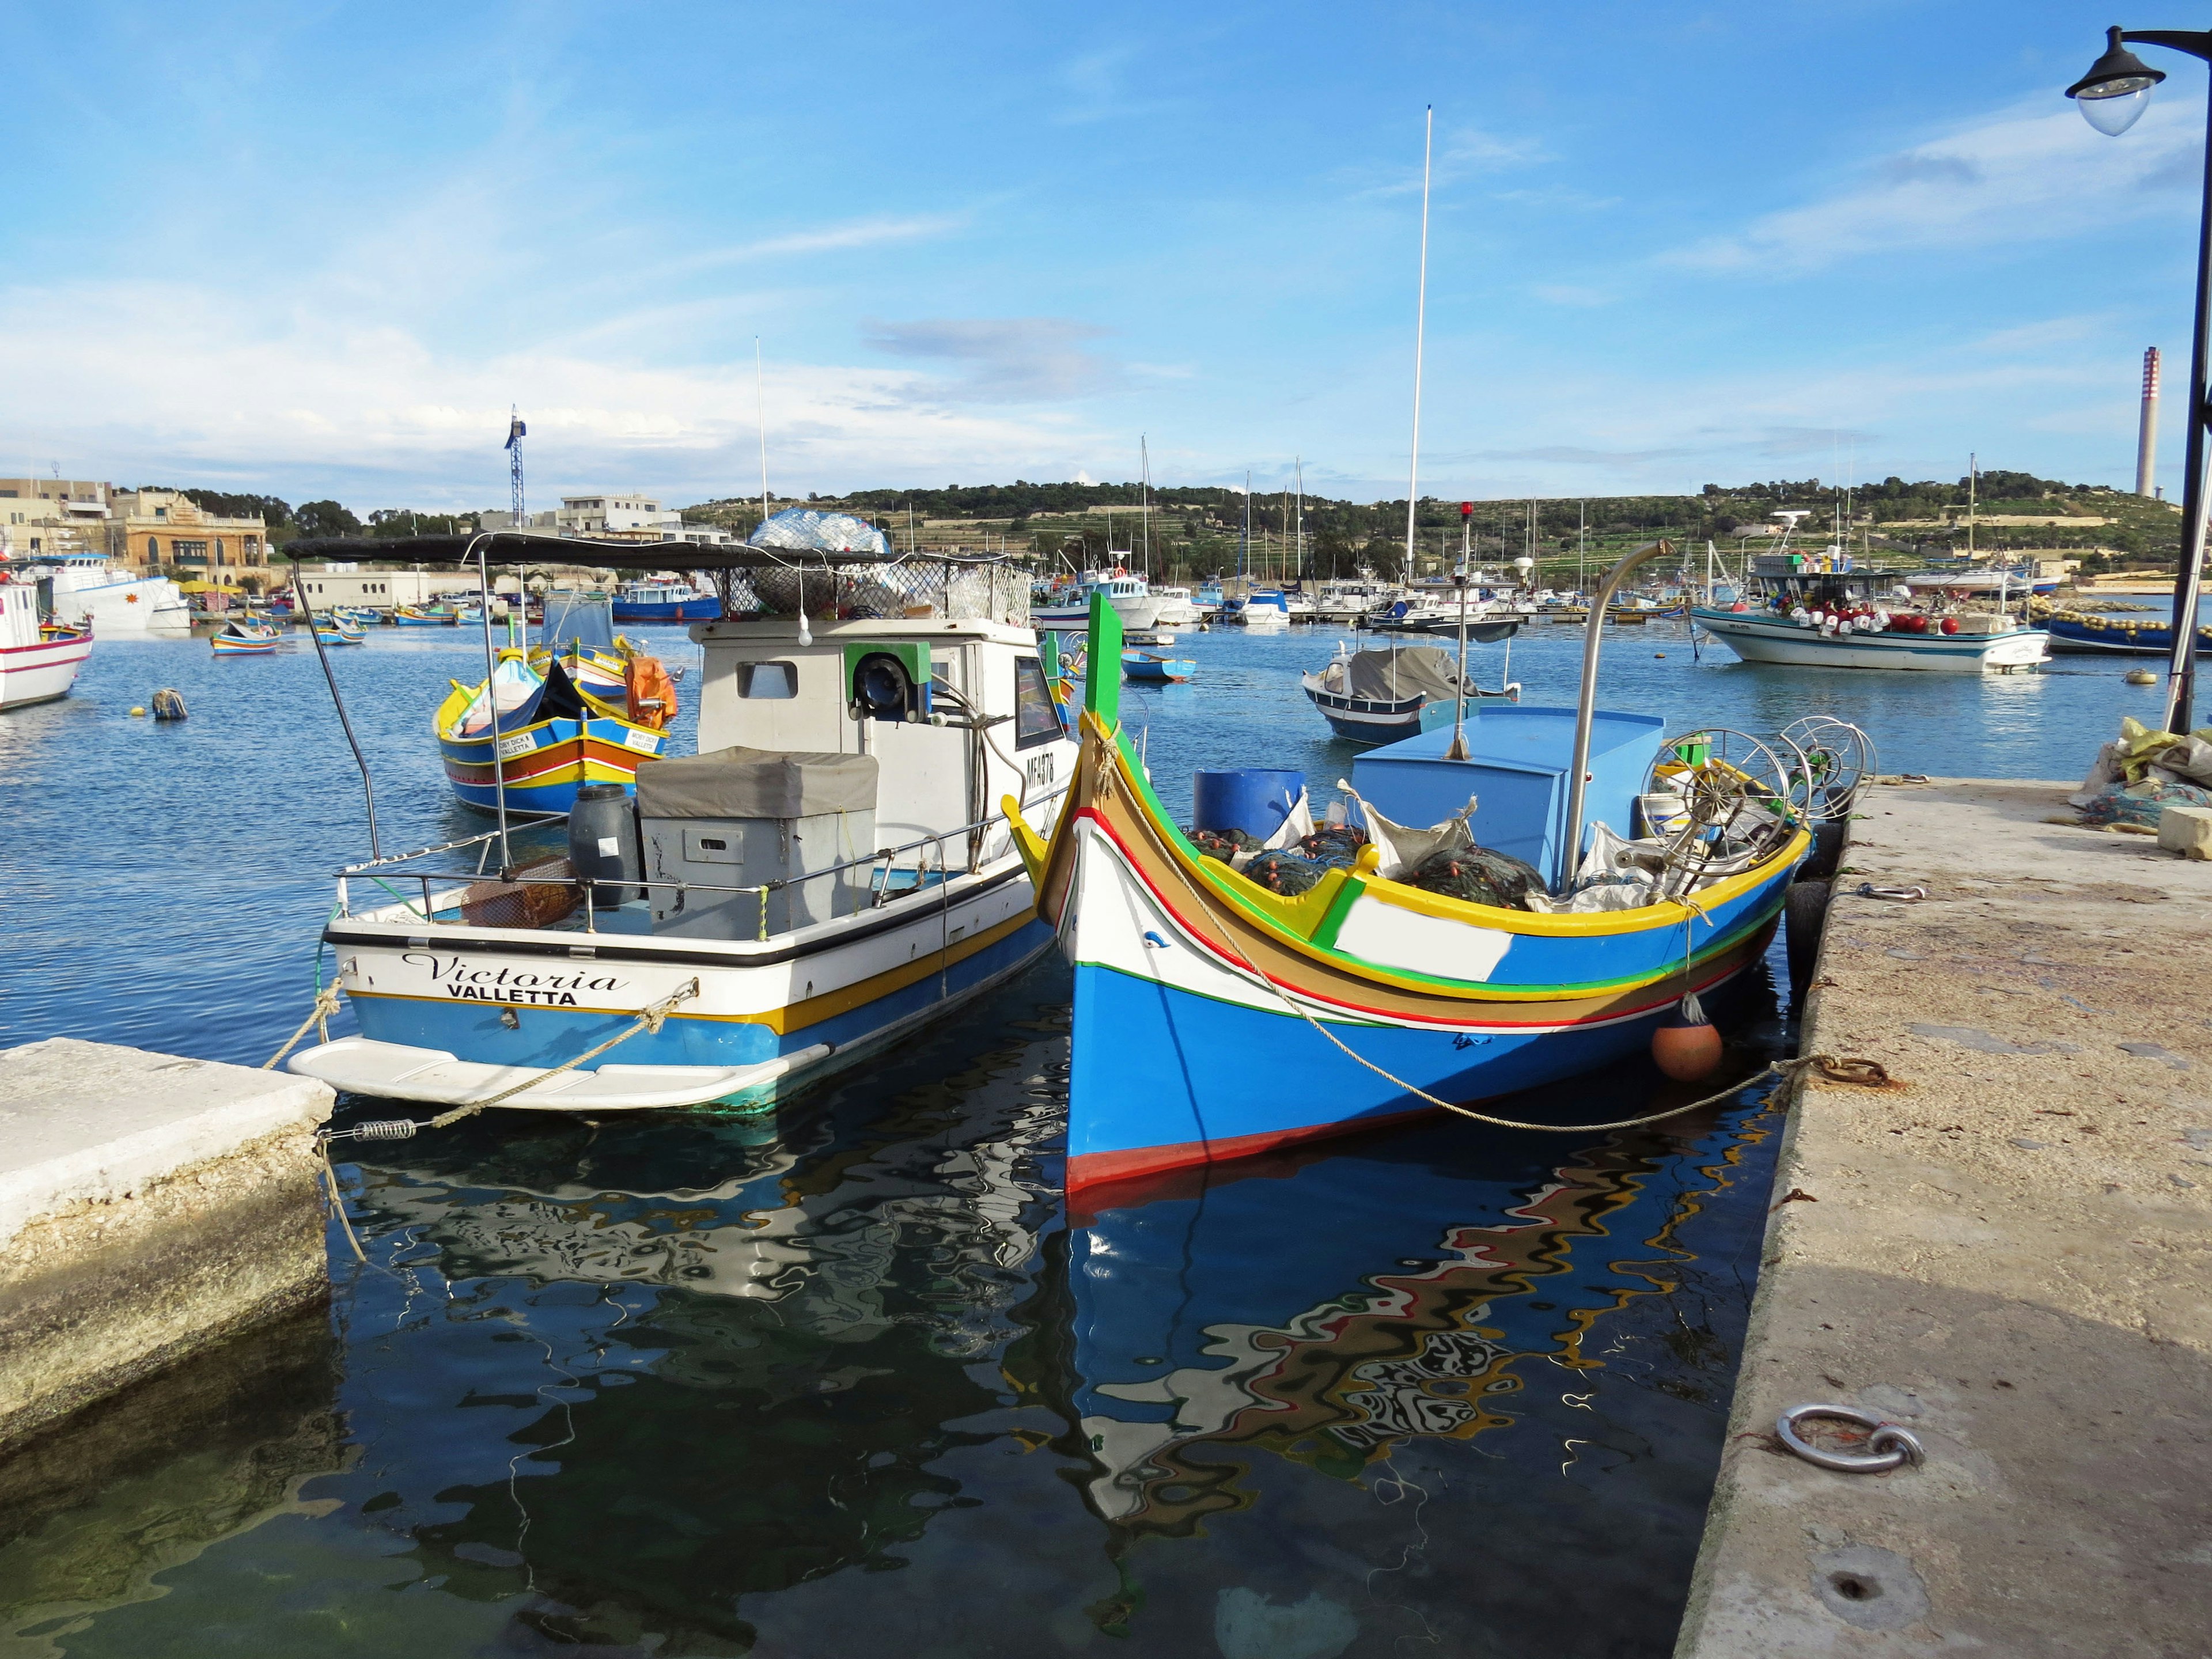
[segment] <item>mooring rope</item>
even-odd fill
[[[331,985],[317,990],[313,1010],[289,1040],[260,1069],[274,1069],[302,1039],[311,1027],[321,1027],[319,1034],[325,1042],[328,1042],[327,1020],[340,1012],[339,987],[335,979]]]

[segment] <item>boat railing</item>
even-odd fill
[[[496,830],[400,854],[388,855],[348,866],[337,872],[337,918],[354,919],[350,883],[364,877],[402,904],[411,919],[431,924],[482,926],[466,916],[465,908],[531,887],[580,888],[584,932],[599,933],[595,889],[606,886],[668,890],[680,898],[694,894],[733,896],[755,896],[760,900],[760,939],[768,939],[768,901],[774,893],[864,868],[871,871],[869,909],[878,909],[903,898],[948,889],[954,876],[976,873],[987,831],[1010,820],[1002,811],[966,824],[861,854],[804,874],[755,884],[736,885],[645,877],[619,878],[524,865],[488,879],[481,857],[477,871],[399,869],[412,860],[477,846],[487,854],[501,836]],[[916,878],[912,886],[894,886],[890,878],[907,854]],[[1024,805],[1042,805],[1061,799],[1069,787],[1063,783],[1036,796]],[[951,871],[947,846],[957,840],[963,842],[962,869]],[[418,887],[420,904],[391,884],[394,880]],[[927,881],[933,851],[936,881]],[[447,884],[437,894],[432,892],[433,883]]]

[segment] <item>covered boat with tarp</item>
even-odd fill
[[[1423,729],[1423,710],[1431,704],[1518,698],[1520,686],[1509,681],[1492,691],[1477,685],[1471,676],[1462,679],[1454,654],[1442,647],[1424,645],[1379,647],[1350,652],[1340,646],[1337,655],[1320,670],[1301,676],[1301,687],[1338,737],[1361,743],[1384,744],[1413,735]],[[1516,619],[1504,622],[1468,621],[1469,643],[1486,644],[1510,639],[1519,625]]]
[[[1089,680],[1074,787],[1050,836],[1020,836],[1040,904],[1075,970],[1066,1180],[1071,1192],[1309,1140],[1558,1082],[1640,1052],[1690,994],[1717,991],[1760,960],[1817,816],[1848,807],[1787,737],[1728,744],[1703,732],[1668,738],[1657,717],[1594,708],[1598,622],[1589,626],[1582,702],[1574,710],[1491,704],[1456,723],[1361,757],[1345,799],[1318,829],[1302,789],[1261,824],[1176,823],[1118,717],[1119,682],[1103,674]],[[1092,618],[1093,650],[1119,646],[1109,611]],[[1607,597],[1630,568],[1667,550],[1663,542],[1629,556],[1607,578]]]

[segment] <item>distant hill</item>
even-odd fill
[[[1706,486],[1698,494],[1537,500],[1515,499],[1475,501],[1471,537],[1479,561],[1491,564],[1531,553],[1548,582],[1661,535],[1701,551],[1706,540],[1733,554],[1756,544],[1780,508],[1807,512],[1798,540],[1820,545],[1837,538],[1845,501],[1835,486],[1814,478]],[[1295,500],[1255,493],[1250,505],[1250,544],[1244,543],[1244,499],[1237,490],[1165,485],[1151,491],[1152,568],[1183,578],[1245,568],[1275,575],[1348,576],[1364,565],[1389,577],[1401,574],[1406,501],[1358,502],[1308,495],[1304,503],[1302,550]],[[1015,483],[1010,484],[862,489],[838,497],[771,498],[774,509],[796,505],[854,513],[880,525],[899,546],[1025,546],[1048,562],[1097,560],[1110,551],[1141,553],[1137,483]],[[1977,550],[2069,550],[2093,569],[2177,562],[2180,518],[2172,506],[2096,485],[2070,484],[2013,471],[1980,474],[1973,541]],[[1850,545],[1875,559],[1908,563],[1966,544],[1967,478],[1909,482],[1893,477],[1850,491]],[[1458,551],[1462,514],[1457,500],[1423,497],[1415,517],[1424,567]],[[726,499],[684,508],[685,516],[749,531],[760,519],[759,501]]]

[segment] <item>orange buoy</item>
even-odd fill
[[[1678,1082],[1696,1082],[1707,1077],[1717,1068],[1723,1055],[1723,1044],[1719,1033],[1705,1017],[1695,993],[1686,994],[1678,1008],[1652,1033],[1651,1045],[1652,1060],[1667,1077]]]

